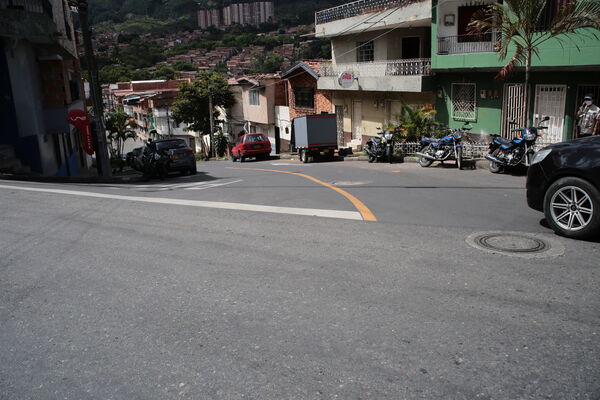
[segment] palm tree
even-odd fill
[[[439,124],[435,120],[436,112],[431,105],[426,105],[422,107],[414,107],[401,100],[402,105],[401,112],[393,116],[396,119],[383,127],[387,130],[396,130],[396,140],[410,142],[418,141],[421,136],[437,135],[440,128]]]
[[[137,135],[134,129],[137,127],[136,122],[127,114],[122,109],[118,109],[109,113],[106,120],[106,128],[108,131],[108,140],[110,147],[112,157],[118,160],[120,170],[123,170],[123,163],[122,156],[124,149],[124,144],[126,140],[131,138],[136,139]]]
[[[511,58],[498,73],[496,79],[505,79],[518,65],[525,66],[525,94],[523,99],[527,125],[530,123],[529,112],[529,88],[531,61],[534,55],[540,58],[540,45],[552,39],[562,42],[567,34],[571,34],[580,29],[585,28],[600,29],[600,2],[593,0],[576,0],[568,1],[559,8],[547,27],[542,28],[544,21],[545,11],[555,0],[505,0],[492,4],[475,13],[469,25],[470,34],[479,35],[491,32],[497,32],[497,39],[495,43],[495,49],[499,54],[499,60],[505,60],[510,51],[515,50]],[[592,36],[597,39],[596,32],[583,30],[577,32],[579,38]]]

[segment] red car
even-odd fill
[[[233,161],[240,160],[240,162],[244,162],[247,157],[254,157],[257,159],[267,159],[271,152],[271,145],[266,135],[259,133],[250,133],[239,137],[235,146],[233,147],[231,155]]]

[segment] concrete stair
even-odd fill
[[[347,143],[348,144],[344,147],[350,147],[354,150],[362,150],[362,140],[360,139],[354,139]]]

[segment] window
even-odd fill
[[[357,62],[370,62],[374,61],[374,43],[371,39],[371,41],[362,42],[358,42],[357,45],[358,49],[357,50]]]
[[[250,135],[246,135],[244,142],[245,143],[252,143],[266,141],[268,140],[264,135],[260,134],[248,134]]]
[[[294,96],[295,106],[299,108],[314,108],[314,92],[313,88],[306,87],[304,88],[298,88],[294,89]]]
[[[476,92],[476,85],[473,83],[452,83],[452,118],[456,120],[468,121],[472,121],[476,120],[476,100],[475,96]]]
[[[250,89],[249,92],[249,104],[252,105],[256,106],[260,105],[260,99],[259,90],[257,89]]]

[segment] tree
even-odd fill
[[[137,126],[134,120],[120,108],[109,113],[106,120],[106,128],[108,132],[108,136],[107,137],[110,148],[111,158],[118,160],[120,170],[123,170],[123,161],[122,156],[124,148],[124,144],[127,139],[136,139],[137,135],[134,130]]]
[[[185,82],[180,85],[180,89],[172,108],[172,117],[178,124],[183,123],[188,124],[189,130],[199,132],[202,134],[211,134],[211,125],[209,105],[210,103],[209,97],[212,97],[213,113],[213,124],[218,119],[219,114],[215,107],[221,107],[225,109],[230,108],[235,104],[235,100],[225,77],[217,72],[208,72],[204,71],[199,74],[198,78],[190,83]]]
[[[171,67],[163,65],[162,65],[152,74],[153,78],[156,79],[170,80],[175,79],[175,78],[177,74],[175,70]]]
[[[271,73],[275,72],[279,70],[283,61],[283,57],[281,55],[274,53],[270,53],[266,55],[264,54],[255,54],[250,70],[253,73]]]
[[[471,34],[480,35],[492,32],[497,32],[497,39],[494,47],[498,51],[500,60],[505,60],[510,51],[513,55],[497,75],[497,79],[505,79],[518,65],[525,66],[525,91],[523,108],[526,116],[526,124],[530,125],[529,104],[529,87],[531,63],[533,55],[540,57],[540,45],[551,39],[555,39],[562,43],[565,35],[574,33],[583,28],[591,28],[600,29],[600,2],[593,0],[572,0],[560,7],[548,27],[543,27],[545,11],[551,7],[552,0],[506,0],[493,4],[475,13],[469,25]],[[579,37],[591,36],[598,38],[594,32],[578,31]]]

